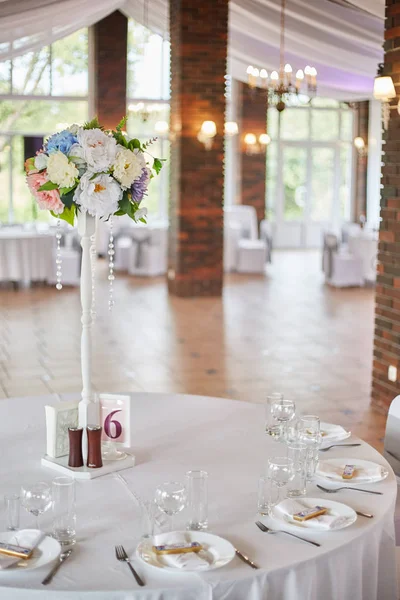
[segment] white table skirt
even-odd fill
[[[0,281],[14,281],[28,284],[33,281],[46,281],[51,277],[53,265],[53,257],[54,237],[51,233],[42,234],[33,232],[15,231],[0,231]]]
[[[397,487],[392,470],[386,480],[371,487],[385,494],[377,496],[348,491],[339,493],[333,499],[347,503],[355,509],[371,512],[376,516],[372,519],[359,518],[353,526],[337,532],[308,534],[311,539],[318,539],[323,547],[317,548],[283,535],[268,536],[255,527],[258,476],[263,472],[268,456],[283,454],[283,446],[267,438],[263,431],[264,406],[206,397],[133,393],[132,427],[137,466],[122,472],[132,491],[143,500],[152,499],[157,484],[167,480],[183,480],[187,469],[206,469],[209,473],[209,522],[211,531],[225,537],[262,567],[256,572],[236,558],[224,568],[203,574],[178,574],[162,573],[135,560],[135,565],[146,581],[146,588],[138,588],[127,566],[116,561],[113,546],[122,543],[129,552],[133,552],[140,534],[138,505],[115,473],[77,485],[78,542],[72,556],[46,589],[40,583],[47,568],[21,574],[18,579],[12,573],[0,572],[0,598],[7,600],[68,600],[396,600],[395,556],[393,516]],[[45,448],[44,403],[58,403],[55,396],[3,400],[0,404],[1,462],[0,467],[0,493],[4,494],[22,483],[53,479],[54,473],[40,466],[40,457]],[[349,449],[352,456],[376,461],[389,467],[384,458],[364,442],[361,447]],[[325,497],[311,484],[308,493],[313,496]],[[50,527],[50,515],[43,515],[43,528]],[[328,457],[343,456],[343,450],[331,450]],[[23,514],[23,526],[30,524],[30,516]],[[185,522],[184,511],[178,518]]]
[[[348,242],[348,247],[351,253],[362,260],[363,270],[363,276],[366,281],[370,281],[372,282],[376,280],[376,267],[378,248],[378,241],[377,236],[370,232],[359,234],[360,235],[349,235]]]

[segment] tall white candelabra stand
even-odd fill
[[[81,321],[82,325],[81,344],[81,353],[82,393],[78,408],[79,426],[83,428],[82,448],[84,463],[87,456],[87,436],[86,429],[87,425],[98,425],[100,421],[100,408],[93,392],[92,383],[92,338],[91,334],[92,322],[92,264],[91,260],[92,242],[95,238],[96,228],[96,218],[83,211],[77,213],[78,232],[81,237],[82,256],[80,290],[82,312]],[[129,453],[126,458],[121,460],[108,460],[103,463],[103,467],[97,468],[89,468],[85,466],[77,468],[68,467],[68,456],[57,458],[52,458],[46,455],[42,460],[42,465],[79,479],[91,479],[108,473],[122,470],[134,466],[136,457]]]

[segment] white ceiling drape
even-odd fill
[[[384,0],[352,0],[351,4],[343,0],[287,0],[286,23],[286,59],[296,70],[310,64],[317,68],[319,93],[326,96],[347,99],[359,99],[371,97],[374,77],[379,63],[383,56]],[[168,37],[168,0],[0,0],[0,60],[38,49],[79,29],[91,25],[117,9],[138,21],[146,24],[157,33]],[[229,72],[234,78],[246,80],[246,68],[250,64],[270,71],[279,67],[280,0],[231,0],[229,6]]]

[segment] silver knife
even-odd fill
[[[373,518],[373,515],[372,514],[359,511],[355,511],[357,515],[362,516],[368,518]]]
[[[43,585],[46,585],[50,583],[62,564],[64,563],[71,554],[72,553],[72,549],[62,552],[57,563],[56,564],[44,579],[42,582]]]
[[[239,551],[239,550],[235,548],[235,552],[238,557],[244,562],[250,566],[254,569],[258,569],[261,568],[257,565],[246,556]]]

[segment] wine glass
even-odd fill
[[[287,457],[273,457],[268,460],[268,474],[271,479],[278,489],[278,493],[277,504],[281,501],[281,489],[289,483],[294,477],[295,473],[293,461]]]
[[[41,482],[28,486],[23,486],[21,489],[21,505],[30,513],[36,517],[36,529],[39,529],[39,516],[49,509],[52,504],[52,500],[51,489],[49,485],[43,482]]]
[[[186,504],[187,495],[185,485],[179,482],[174,481],[172,482],[167,482],[161,485],[156,489],[155,498],[155,502],[161,511],[170,517],[170,531],[173,531],[173,516],[179,512],[182,511]]]
[[[286,430],[288,421],[292,419],[295,414],[295,405],[294,401],[288,400],[284,400],[283,398],[278,401],[272,404],[271,409],[272,414],[275,419],[281,424],[282,430],[282,437],[284,441],[288,435]]]
[[[266,417],[265,426],[266,433],[276,440],[278,440],[281,435],[281,426],[276,421],[273,414],[272,409],[273,405],[283,400],[283,394],[278,392],[274,392],[266,397],[265,413]]]

